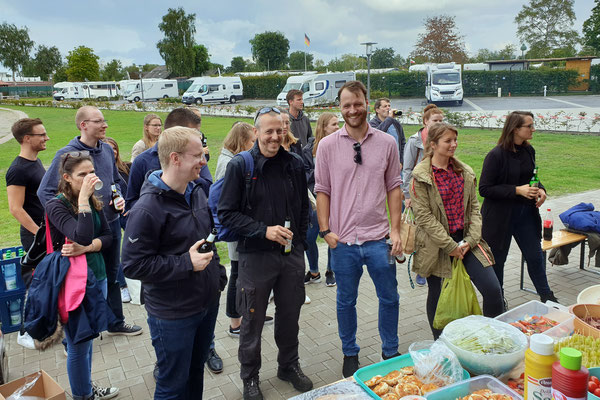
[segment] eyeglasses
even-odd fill
[[[361,165],[362,164],[361,145],[360,143],[354,143],[353,146],[353,148],[356,153],[354,156],[354,162]]]
[[[192,153],[177,152],[181,155],[184,156],[188,155],[194,158],[195,160],[202,161],[206,162],[206,158],[204,153],[203,153],[200,155],[190,154]]]
[[[522,127],[530,129],[530,130],[534,128],[534,124],[531,124],[527,125],[520,126]]]
[[[85,151],[74,151],[65,153],[61,156],[64,157],[62,163],[63,167],[69,157],[77,158],[78,157],[89,157],[90,154],[89,151],[83,150]]]
[[[255,123],[258,118],[258,117],[264,114],[271,113],[269,112],[274,112],[278,114],[281,114],[281,112],[278,108],[272,107],[264,107],[259,110],[258,111],[255,117],[254,121]]]
[[[102,124],[106,123],[107,125],[108,121],[109,120],[103,119],[100,119],[96,120],[85,120],[82,122],[90,122]]]
[[[26,134],[26,136],[41,136],[43,137],[48,136],[47,133],[37,134],[29,133],[31,134]]]

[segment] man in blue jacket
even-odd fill
[[[107,301],[116,318],[115,322],[109,326],[108,333],[116,335],[138,335],[142,333],[142,327],[125,323],[122,306],[121,293],[117,277],[120,259],[121,228],[118,214],[113,210],[111,198],[111,185],[115,184],[118,189],[122,180],[117,169],[112,148],[102,141],[106,136],[107,122],[100,110],[92,106],[82,106],[76,113],[76,125],[81,134],[70,141],[68,145],[57,151],[50,166],[43,178],[38,189],[37,194],[44,207],[48,201],[56,196],[59,179],[58,173],[62,154],[71,152],[80,153],[87,153],[92,157],[96,174],[103,183],[103,187],[95,192],[97,197],[105,203],[103,210],[112,233],[112,244],[101,250],[105,261],[108,289]]]
[[[218,311],[219,291],[224,288],[226,281],[225,270],[220,264],[216,251],[199,252],[199,248],[211,231],[212,221],[207,204],[207,199],[200,185],[194,182],[206,164],[201,138],[196,130],[182,127],[174,127],[164,131],[159,138],[158,156],[163,169],[151,173],[142,188],[140,198],[130,211],[123,243],[123,260],[124,272],[127,277],[142,281],[150,331],[157,358],[158,372],[154,399],[202,399],[204,365],[208,356]]]

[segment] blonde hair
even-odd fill
[[[425,153],[430,159],[433,155],[433,149],[431,145],[433,143],[437,144],[441,137],[448,131],[454,132],[458,137],[458,131],[456,127],[448,123],[443,122],[439,122],[434,124],[429,127],[427,139],[425,145]],[[450,157],[451,164],[453,169],[455,173],[461,173],[462,169],[458,167],[455,157]]]
[[[239,121],[234,124],[224,140],[223,147],[230,151],[234,154],[238,154],[245,149],[246,143],[254,137],[254,130],[253,126],[245,122]]]
[[[152,120],[157,119],[162,122],[162,120],[158,115],[154,114],[149,114],[145,116],[143,123],[144,127],[143,128],[143,134],[142,141],[144,142],[145,146],[147,149],[153,146],[158,140],[153,138],[150,134],[148,128],[149,125]]]
[[[283,137],[282,145],[285,149],[289,150],[292,145],[297,144],[298,140],[294,135],[291,129],[291,121],[289,121],[290,117],[289,111],[286,109],[281,108],[283,109],[280,109],[280,115],[284,114],[288,116],[289,126],[286,136]]]
[[[164,130],[160,136],[158,142],[158,154],[160,163],[162,169],[166,169],[170,164],[170,157],[171,153],[182,153],[185,149],[189,142],[195,138],[200,138],[199,132],[195,129],[177,126]]]
[[[325,127],[333,118],[337,118],[336,114],[328,112],[323,112],[325,113],[321,114],[316,124],[315,140],[312,153],[314,158],[316,156],[318,144],[326,135],[325,131]]]
[[[76,125],[78,130],[81,130],[81,123],[89,117],[90,111],[98,110],[99,109],[93,106],[83,106],[78,109],[75,118]]]

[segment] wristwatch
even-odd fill
[[[332,232],[328,229],[324,231],[320,231],[319,234],[320,237],[323,238],[328,234]]]

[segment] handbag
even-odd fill
[[[433,325],[434,329],[442,329],[449,323],[455,320],[471,315],[483,315],[474,289],[469,276],[461,259],[454,258],[452,264],[452,277],[443,280],[442,287],[435,314]]]
[[[401,228],[400,232],[403,251],[406,254],[412,254],[415,250],[415,236],[416,228],[415,217],[411,207],[406,207],[401,217]]]

